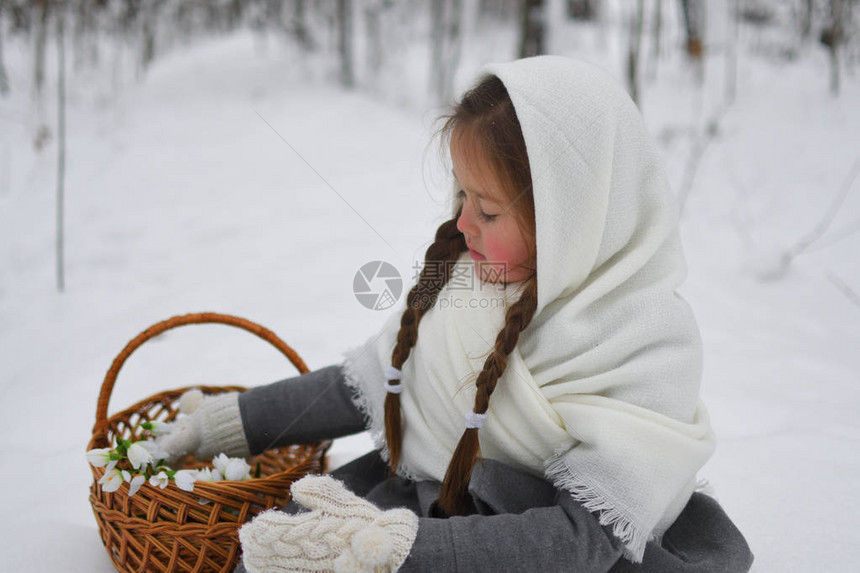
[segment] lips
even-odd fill
[[[469,253],[472,258],[477,261],[481,261],[486,259],[486,257],[480,253],[469,247]]]
[[[473,260],[478,261],[486,260],[485,256],[473,248],[469,242],[470,241],[466,241],[466,245],[470,255]]]

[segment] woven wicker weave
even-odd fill
[[[325,470],[325,452],[330,442],[272,450],[248,460],[253,469],[260,465],[261,477],[245,481],[195,482],[193,493],[181,490],[171,482],[165,490],[145,484],[133,497],[128,497],[128,484],[124,484],[115,493],[104,493],[97,482],[105,474],[105,468],[92,467],[94,481],[90,489],[90,499],[104,545],[117,570],[129,572],[230,572],[239,559],[238,527],[265,509],[286,504],[289,500],[289,485],[309,473],[319,473]],[[301,373],[309,371],[295,352],[270,331],[245,319],[213,313],[199,313],[173,317],[150,327],[131,341],[115,359],[104,380],[97,404],[96,422],[88,449],[114,446],[116,437],[132,440],[140,440],[139,425],[146,421],[171,421],[177,416],[179,398],[187,388],[161,392],[108,418],[108,403],[120,368],[133,351],[147,340],[167,330],[188,324],[219,323],[239,327],[268,341],[284,354]],[[205,395],[245,389],[244,387],[199,387]],[[192,459],[183,460],[182,467],[199,467],[207,465]]]

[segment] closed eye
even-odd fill
[[[496,214],[488,214],[483,211],[478,204],[477,213],[480,219],[485,222],[491,222],[499,216]],[[457,198],[465,200],[466,195],[464,190],[460,189],[457,193]]]

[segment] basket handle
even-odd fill
[[[146,341],[168,330],[182,326],[193,324],[219,323],[241,328],[269,342],[288,358],[293,365],[303,374],[310,370],[294,350],[280,339],[271,331],[260,325],[245,319],[234,316],[209,312],[174,316],[151,326],[142,332],[129,342],[114,360],[106,375],[97,401],[96,422],[93,431],[94,435],[105,432],[107,428],[107,418],[108,406],[115,382],[121,368],[129,356]]]

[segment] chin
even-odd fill
[[[508,272],[504,263],[483,262],[478,262],[478,276],[482,282],[496,284],[501,284],[511,282],[510,273]]]

